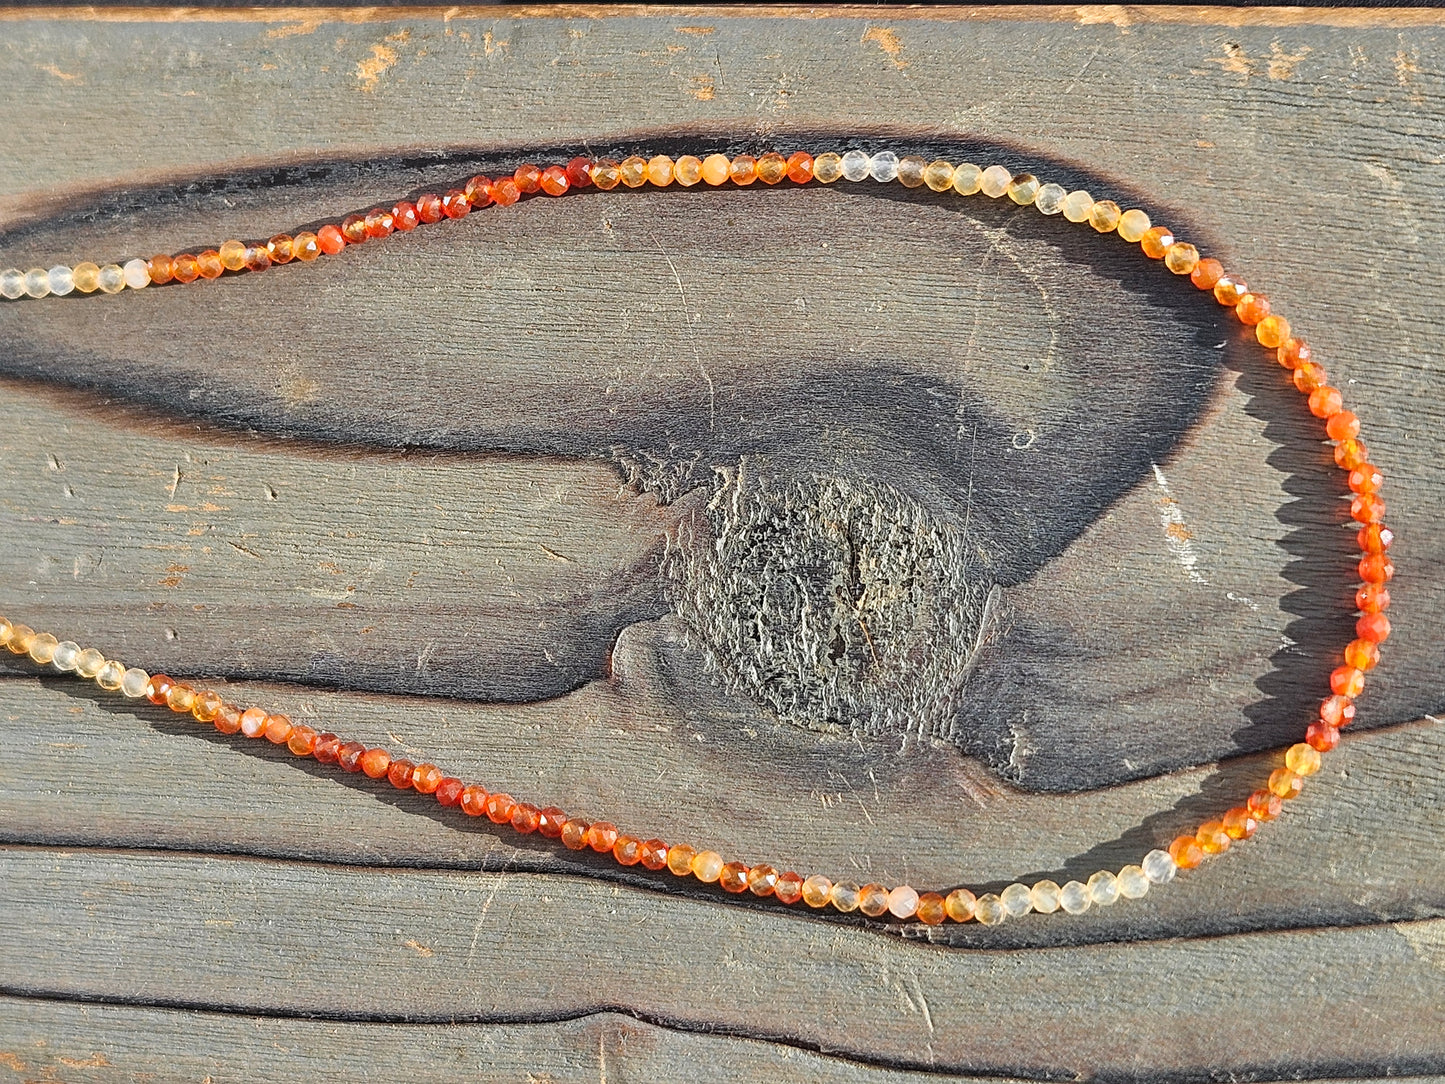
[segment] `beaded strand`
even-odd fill
[[[575,157],[564,165],[523,165],[499,180],[480,175],[441,196],[427,193],[308,231],[253,243],[229,240],[214,250],[124,262],[0,271],[0,297],[17,300],[188,283],[340,254],[348,247],[451,219],[488,206],[508,207],[533,194],[559,196],[580,187],[711,186],[871,180],[1008,200],[1123,239],[1233,312],[1284,369],[1333,444],[1333,460],[1346,475],[1359,546],[1356,636],[1329,677],[1330,693],[1298,742],[1247,800],[1121,870],[1099,870],[1085,881],[1013,883],[1000,892],[976,895],[967,888],[921,893],[909,885],[858,884],[724,859],[718,852],[622,834],[612,823],[582,821],[555,807],[542,808],[458,779],[430,763],[416,764],[254,706],[244,709],[209,691],[106,658],[101,652],[0,618],[0,644],[14,654],[215,726],[222,733],[284,744],[292,753],[427,795],[470,816],[611,856],[623,866],[638,865],[776,901],[937,925],[947,921],[994,925],[1031,912],[1076,914],[1143,895],[1254,835],[1260,824],[1277,819],[1355,716],[1355,703],[1389,633],[1392,530],[1384,525],[1383,477],[1359,437],[1360,424],[1305,344],[1265,296],[1140,211],[1004,168],[852,150],[792,154],[627,157],[621,161]]]

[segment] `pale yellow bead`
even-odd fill
[[[947,190],[953,185],[954,169],[952,164],[943,160],[936,160],[924,168],[923,175],[923,181],[933,192],[942,192]]]
[[[1300,743],[1290,747],[1286,754],[1285,759],[1286,766],[1292,771],[1301,776],[1306,776],[1314,774],[1321,768],[1321,755],[1317,750],[1305,743]]]
[[[897,170],[897,180],[906,187],[914,188],[924,185],[923,173],[929,164],[923,158],[916,156],[905,156],[899,160]]]
[[[74,287],[77,291],[88,294],[95,292],[99,287],[100,267],[92,262],[87,261],[76,265],[73,269],[72,275]]]
[[[0,646],[4,646],[8,645],[14,630],[15,626],[5,618],[0,617]]]
[[[663,155],[656,155],[647,162],[647,180],[655,186],[664,187],[672,183],[675,175],[675,166],[673,161],[670,157]]]
[[[104,293],[113,294],[120,292],[124,287],[124,273],[122,268],[115,264],[108,264],[100,267],[97,279],[98,288]]]
[[[1089,878],[1087,885],[1092,903],[1099,905],[1110,905],[1118,900],[1120,892],[1116,876],[1110,871],[1098,871]]]
[[[80,676],[87,679],[94,679],[99,673],[106,661],[102,653],[93,648],[86,648],[77,656],[75,670]]]
[[[847,913],[857,909],[860,901],[860,888],[855,882],[836,882],[832,887],[830,901],[836,910]]]
[[[808,906],[816,908],[824,906],[830,901],[833,887],[831,880],[825,876],[818,874],[807,877],[802,886],[802,899]]]
[[[1075,190],[1067,194],[1061,202],[1061,209],[1065,218],[1072,222],[1081,223],[1088,220],[1094,202],[1090,194],[1083,190]]]
[[[1115,230],[1123,213],[1115,202],[1108,200],[1094,202],[1089,215],[1089,224],[1097,231],[1101,233],[1107,233]]]
[[[842,177],[842,160],[840,155],[834,152],[824,152],[814,158],[813,169],[813,176],[815,180],[825,184],[833,183]]]
[[[982,172],[979,167],[971,163],[964,163],[955,167],[952,185],[954,191],[961,195],[970,195],[980,191],[982,183]]]
[[[119,690],[123,682],[126,669],[123,663],[113,660],[107,660],[102,666],[96,675],[95,680],[100,687],[109,691]]]
[[[56,645],[53,655],[52,664],[58,671],[67,672],[75,670],[80,651],[79,645],[72,641],[63,641]]]
[[[125,671],[119,690],[128,698],[139,698],[146,694],[150,676],[145,670],[133,667]]]
[[[1128,899],[1139,899],[1148,893],[1151,883],[1140,865],[1129,865],[1119,871],[1117,878],[1120,895]]]
[[[1124,240],[1131,243],[1137,243],[1152,226],[1152,222],[1146,213],[1138,209],[1130,209],[1122,214],[1117,225],[1117,233]]]
[[[1008,912],[1000,897],[995,894],[989,893],[978,897],[974,909],[974,919],[983,925],[994,925],[1002,923],[1006,919]]]
[[[999,165],[993,165],[986,168],[982,173],[980,179],[980,191],[991,198],[998,198],[1003,196],[1007,191],[1012,178],[1012,173],[1004,167]]]
[[[999,897],[1009,917],[1019,917],[1028,913],[1033,909],[1031,890],[1028,886],[1018,883],[1007,886],[1001,893]]]
[[[1012,177],[1007,187],[1007,195],[1012,202],[1023,206],[1032,205],[1041,187],[1038,179],[1031,174],[1025,173]]]
[[[1037,210],[1046,215],[1055,215],[1061,212],[1066,191],[1062,186],[1052,183],[1041,185],[1034,199],[1033,204]]]
[[[57,639],[51,634],[42,632],[35,635],[30,644],[29,655],[32,660],[40,664],[50,664],[53,660],[55,651],[58,645]]]
[[[1080,914],[1086,912],[1092,904],[1090,889],[1082,883],[1077,881],[1069,881],[1060,889],[1060,900],[1062,908],[1069,914]]]
[[[721,874],[724,862],[718,853],[711,851],[703,851],[695,855],[691,865],[693,874],[700,880],[706,883],[716,882]]]
[[[233,239],[223,242],[219,248],[218,253],[222,265],[226,270],[239,271],[245,267],[246,261],[246,247],[242,242]]]
[[[702,179],[702,161],[695,156],[686,155],[679,158],[674,165],[674,178],[680,185],[689,186],[697,184]]]
[[[1056,912],[1061,906],[1061,890],[1059,885],[1051,880],[1043,880],[1035,884],[1031,890],[1031,901],[1034,910],[1040,913],[1049,914]]]

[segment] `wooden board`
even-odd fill
[[[302,268],[131,295],[0,306],[0,575],[4,611],[151,668],[212,677],[264,702],[530,797],[757,861],[935,886],[1073,877],[1125,863],[1255,788],[1300,731],[1349,628],[1350,535],[1328,449],[1282,376],[1211,302],[1110,239],[1012,204],[843,182],[825,189],[588,192],[481,213]],[[755,1059],[758,1075],[843,1080],[914,1072],[1146,1080],[1410,1075],[1445,1071],[1440,777],[1445,546],[1432,530],[1445,490],[1440,373],[1445,107],[1439,13],[1113,9],[838,10],[681,10],[5,12],[0,71],[29,90],[0,165],[0,267],[194,248],[310,224],[531,158],[855,145],[1006,165],[1144,207],[1263,286],[1305,333],[1365,421],[1400,537],[1390,653],[1348,739],[1290,818],[1167,891],[1085,916],[933,931],[780,909],[459,822],[424,800],[232,742],[0,659],[0,717],[13,765],[0,779],[2,973],[0,1072],[32,1073],[35,1039],[73,1042],[79,1004],[99,1003],[92,1046],[113,1069],[205,1075],[218,1061],[284,1077],[287,1058],[247,1042],[253,1026],[302,1043],[296,1016],[332,1020],[316,1055],[344,1075],[347,1028],[402,1064],[396,1029],[466,1020],[469,1031],[419,1038],[441,1057],[492,1056],[499,1075],[599,1075],[667,1079],[666,1059]],[[1349,1003],[1349,1020],[1321,1029],[1319,1006]]]

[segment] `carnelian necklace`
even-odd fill
[[[456,779],[431,763],[414,763],[259,708],[230,704],[220,694],[109,659],[101,652],[0,618],[0,645],[39,664],[98,683],[100,688],[168,707],[222,732],[286,745],[291,753],[427,795],[468,815],[614,857],[617,862],[718,884],[725,890],[822,908],[938,924],[948,920],[993,925],[1032,911],[1077,913],[1143,895],[1253,835],[1260,824],[1279,816],[1355,716],[1355,702],[1387,636],[1392,532],[1383,525],[1382,477],[1358,437],[1359,423],[1284,317],[1272,312],[1269,300],[1144,213],[1006,169],[854,150],[839,153],[745,156],[630,157],[620,162],[579,157],[544,169],[527,163],[497,180],[480,175],[444,195],[428,193],[309,231],[250,244],[228,239],[215,250],[111,263],[0,271],[0,296],[13,300],[122,291],[265,270],[274,265],[341,255],[347,247],[449,220],[489,206],[507,207],[530,195],[561,196],[574,189],[658,186],[795,184],[872,181],[1008,200],[1121,238],[1230,309],[1277,360],[1323,424],[1338,466],[1347,473],[1359,549],[1356,635],[1329,679],[1331,691],[1299,744],[1291,746],[1264,786],[1239,805],[1118,871],[1100,870],[1084,882],[1020,884],[977,896],[967,888],[921,893],[908,885],[862,884],[727,860],[713,850],[626,835],[608,821],[588,821]]]

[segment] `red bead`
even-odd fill
[[[541,189],[547,194],[553,196],[560,196],[566,193],[570,187],[570,181],[566,171],[562,166],[552,165],[543,170],[540,181]]]
[[[321,227],[316,231],[317,243],[322,253],[332,255],[340,253],[346,246],[346,239],[339,227],[333,224],[328,224]]]
[[[528,194],[537,192],[541,185],[542,170],[534,164],[524,163],[516,168],[513,178],[519,191]]]
[[[370,748],[362,756],[360,762],[363,772],[372,779],[379,779],[386,775],[391,763],[390,753],[386,750],[381,748]]]
[[[1339,730],[1322,721],[1318,720],[1309,725],[1306,731],[1305,738],[1306,743],[1319,752],[1328,752],[1335,748],[1339,741]]]
[[[640,849],[640,862],[647,869],[656,871],[665,868],[667,863],[667,846],[663,840],[654,838],[643,842]]]
[[[1364,673],[1357,668],[1349,665],[1341,665],[1331,672],[1330,681],[1331,688],[1336,694],[1353,698],[1358,696],[1364,689]]]
[[[369,239],[380,239],[389,236],[395,228],[393,213],[381,208],[374,208],[366,214],[364,221],[366,234]]]
[[[1390,598],[1388,590],[1379,584],[1367,583],[1362,585],[1357,589],[1355,599],[1357,609],[1367,614],[1381,612],[1389,608]]]
[[[478,209],[488,206],[492,201],[490,190],[493,183],[490,177],[483,175],[478,175],[473,177],[468,181],[463,190],[469,202],[474,209]]]
[[[1356,710],[1355,706],[1349,698],[1342,696],[1336,695],[1325,699],[1321,704],[1320,711],[1321,719],[1327,724],[1337,728],[1345,727],[1353,721]]]
[[[548,807],[540,811],[538,828],[539,834],[547,838],[555,839],[561,837],[562,827],[568,819],[566,814],[561,810],[555,807]]]
[[[1364,613],[1356,622],[1356,634],[1359,639],[1375,643],[1382,643],[1389,637],[1391,630],[1391,624],[1388,618],[1382,613]]]
[[[417,197],[416,206],[418,220],[422,223],[431,224],[438,222],[445,216],[441,198],[433,193],[427,193]]]
[[[570,185],[578,188],[587,187],[592,184],[591,167],[592,161],[585,157],[575,157],[568,162],[565,168],[565,172]]]
[[[520,200],[521,191],[513,178],[503,178],[493,183],[489,191],[492,199],[498,206],[511,206]]]
[[[522,834],[529,834],[538,830],[540,826],[540,812],[535,806],[525,803],[517,803],[513,808],[510,819],[513,829]]]
[[[458,803],[466,815],[474,817],[480,817],[486,812],[489,795],[481,786],[471,785],[462,788],[459,795]]]
[[[1360,529],[1357,533],[1357,543],[1362,552],[1369,553],[1382,553],[1393,544],[1394,536],[1390,529],[1378,523],[1370,523]]]
[[[804,879],[794,871],[788,871],[778,875],[773,894],[778,901],[785,904],[794,904],[801,898]]]
[[[1359,561],[1358,570],[1360,579],[1368,583],[1384,583],[1392,581],[1395,569],[1392,562],[1383,554],[1368,554]]]
[[[450,218],[459,219],[470,213],[472,206],[464,191],[457,189],[449,191],[443,198],[442,203],[444,213]]]
[[[1350,513],[1352,518],[1359,522],[1369,524],[1379,523],[1383,518],[1386,508],[1385,502],[1375,494],[1362,494],[1352,498]]]
[[[412,787],[415,765],[407,759],[391,761],[386,773],[389,782],[398,789],[408,789]]]
[[[368,235],[365,217],[357,215],[350,215],[343,219],[340,225],[340,230],[346,242],[350,244],[360,244],[368,239]]]
[[[146,697],[151,704],[165,706],[169,693],[174,684],[174,680],[163,674],[152,675],[147,686]]]
[[[394,205],[392,212],[393,225],[396,230],[403,231],[409,231],[417,227],[420,221],[417,208],[412,202],[402,201]]]
[[[327,732],[318,735],[316,744],[313,750],[313,755],[317,761],[326,764],[334,764],[338,762],[339,750],[342,741],[337,735]]]
[[[512,812],[516,804],[514,799],[509,795],[503,792],[489,795],[486,800],[486,814],[493,823],[500,824],[510,823]]]
[[[337,758],[337,765],[347,772],[357,772],[361,770],[361,759],[367,750],[364,744],[352,741],[344,743],[338,747]]]
[[[445,777],[440,781],[434,793],[439,804],[445,807],[450,807],[458,805],[465,787],[461,780],[454,777]]]

